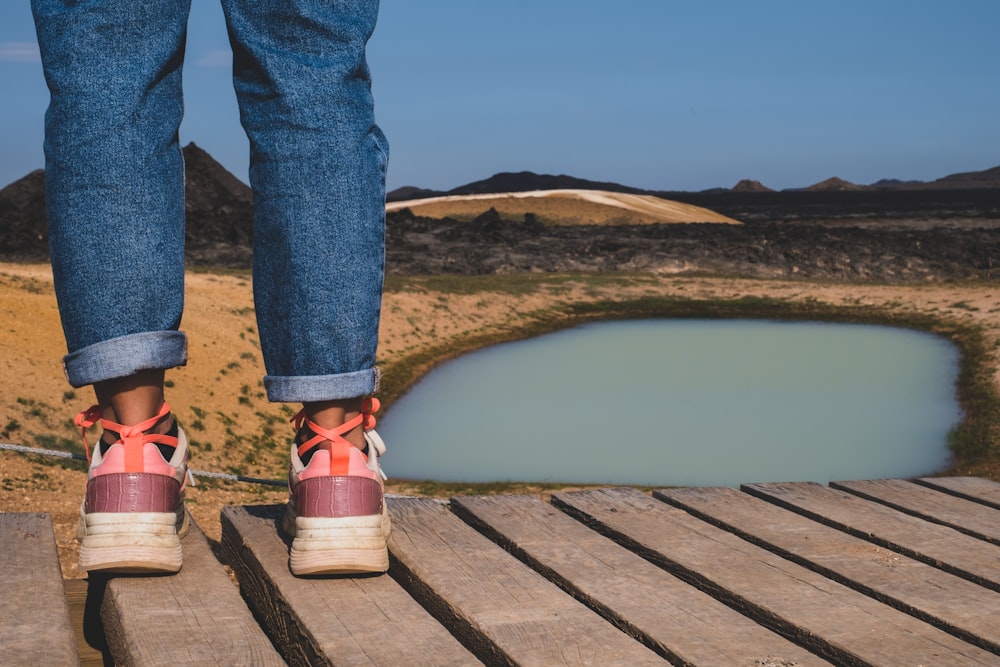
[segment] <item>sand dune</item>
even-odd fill
[[[533,213],[546,224],[635,224],[705,222],[740,225],[739,221],[704,208],[648,195],[638,195],[595,190],[561,189],[509,193],[445,196],[387,203],[386,210],[390,212],[408,208],[420,216],[467,218],[480,214],[492,207],[503,215],[520,217],[527,213]]]

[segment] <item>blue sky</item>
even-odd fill
[[[860,184],[886,178],[929,180],[955,172],[1000,166],[1000,3],[996,0],[840,0],[834,3],[797,0],[628,0],[382,0],[379,26],[369,48],[379,122],[391,141],[388,189],[408,185],[447,189],[503,171],[527,170],[613,181],[651,189],[700,190],[754,178],[773,188],[801,187],[835,175]],[[180,141],[200,144],[242,180],[246,180],[248,146],[239,124],[230,80],[228,43],[218,0],[193,0],[185,74],[186,114]],[[42,118],[47,101],[28,0],[4,0],[0,6],[0,187],[42,166]]]

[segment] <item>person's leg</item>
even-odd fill
[[[99,0],[84,3],[61,0],[31,0],[50,99],[45,121],[46,199],[54,281],[68,352],[63,363],[72,386],[94,385],[99,409],[77,419],[92,424],[98,416],[116,428],[93,456],[83,523],[98,514],[136,511],[121,500],[128,495],[126,478],[111,472],[109,448],[116,438],[129,444],[129,467],[176,476],[183,466],[143,462],[142,450],[157,440],[168,456],[173,450],[162,437],[140,438],[130,427],[145,423],[142,431],[161,433],[175,430],[163,407],[163,371],[186,362],[186,341],[179,327],[183,302],[184,174],[177,131],[182,117],[181,72],[189,0],[164,0],[154,3],[131,0]],[[94,570],[109,565],[98,557],[87,560]],[[83,547],[94,544],[92,525]],[[168,483],[182,492],[183,479]]]
[[[49,239],[56,290],[68,351],[64,364],[71,385],[78,387],[124,377],[146,369],[165,369],[185,363],[185,335],[178,331],[183,300],[184,176],[177,132],[182,114],[180,70],[189,0],[148,3],[129,0],[71,3],[60,0],[32,0],[45,75],[52,95],[45,122],[46,194]]]
[[[243,123],[251,143],[250,179],[254,198],[254,296],[267,376],[264,384],[271,401],[307,403],[355,398],[372,393],[376,387],[375,357],[384,261],[384,185],[387,143],[375,122],[364,47],[374,28],[378,5],[375,0],[293,2],[286,0],[223,0],[234,50],[234,79]]]
[[[365,48],[377,20],[378,0],[326,0],[318,3],[283,0],[223,0],[234,53],[234,83],[251,149],[250,179],[254,195],[254,296],[263,355],[268,374],[264,381],[269,400],[302,403],[305,410],[297,444],[315,443],[293,454],[293,478],[299,463],[315,467],[312,448],[345,463],[339,476],[329,466],[325,478],[376,474],[377,463],[366,468],[347,461],[361,454],[334,451],[346,441],[360,449],[368,445],[363,426],[374,421],[361,414],[363,399],[376,391],[378,376],[375,360],[384,263],[384,206],[387,141],[375,123]],[[337,504],[322,481],[315,484],[320,502]],[[377,513],[384,510],[379,489]],[[351,485],[368,488],[367,481]],[[293,572],[297,569],[293,544]],[[329,438],[314,437],[324,431]]]

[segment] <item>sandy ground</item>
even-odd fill
[[[743,224],[738,221],[705,208],[648,195],[640,195],[593,190],[557,189],[498,194],[462,195],[436,197],[388,203],[385,209],[389,212],[408,208],[417,215],[437,218],[444,217],[462,217],[478,215],[488,207],[493,207],[503,215],[522,216],[526,213],[533,213],[550,224],[623,224],[709,222],[732,224]]]
[[[624,284],[588,285],[573,280],[546,284],[519,294],[481,292],[450,294],[414,287],[385,294],[379,356],[390,374],[393,362],[428,347],[472,335],[512,328],[557,303],[620,300],[653,295],[673,295],[696,299],[756,296],[839,305],[873,305],[905,312],[924,313],[982,325],[988,334],[996,382],[1000,387],[1000,285],[976,284],[898,286],[660,276],[643,276]],[[291,409],[266,403],[260,381],[262,371],[248,277],[192,273],[188,275],[183,329],[189,334],[189,364],[169,374],[168,400],[192,440],[193,469],[240,473],[268,478],[283,478],[287,462]],[[0,375],[5,389],[0,393],[0,442],[61,449],[76,448],[81,440],[71,418],[93,402],[89,390],[71,390],[59,366],[64,347],[48,266],[0,263]],[[76,567],[75,524],[86,477],[83,463],[60,464],[8,451],[0,451],[3,479],[0,488],[0,511],[47,511],[53,516],[65,577],[84,576]],[[211,540],[220,538],[219,512],[226,504],[283,503],[287,493],[279,488],[203,480],[187,494],[192,514]],[[415,493],[416,485],[390,481],[389,492]],[[406,443],[389,443],[388,464],[394,447],[406,447]]]

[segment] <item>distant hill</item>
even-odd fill
[[[916,180],[903,181],[895,179],[883,179],[873,183],[871,187],[878,189],[901,190],[948,190],[971,189],[989,189],[1000,188],[1000,166],[980,171],[955,173],[927,182]]]
[[[899,189],[914,186],[918,187],[925,184],[923,181],[915,180],[904,181],[897,179],[881,179],[870,186],[875,189]]]
[[[856,191],[870,189],[867,186],[855,184],[837,177],[833,177],[807,187],[804,190],[815,192],[844,191]]]
[[[564,175],[552,175],[538,174],[528,171],[520,172],[500,172],[486,179],[473,182],[445,191],[426,190],[410,186],[397,189],[387,194],[387,201],[391,202],[430,197],[457,195],[467,195],[509,193],[550,190],[597,190],[629,194],[653,194],[653,192],[616,183],[595,181]]]
[[[930,187],[955,188],[989,188],[1000,187],[1000,166],[982,171],[955,173],[925,184]]]
[[[236,244],[249,246],[252,242],[252,194],[250,188],[227,170],[206,152],[192,142],[183,148],[186,175],[185,188],[187,226],[186,231],[186,241],[189,247],[195,249],[216,244]]]
[[[448,191],[447,195],[459,195],[542,190],[598,190],[631,194],[649,194],[644,190],[611,182],[592,181],[565,175],[540,175],[529,171],[499,173],[487,179],[467,184]]]
[[[0,190],[0,252],[8,256],[27,259],[38,259],[48,257],[48,245],[44,188],[44,170],[38,169]]]
[[[387,202],[409,200],[437,196],[441,194],[437,191],[413,186],[404,186],[387,193],[386,198]]]
[[[759,181],[747,179],[742,179],[730,190],[734,192],[773,192],[774,190],[765,186]]]
[[[197,145],[191,143],[183,148],[186,176],[186,241],[189,256],[200,261],[226,263],[247,261],[252,237],[252,195],[249,187],[229,172]],[[0,255],[14,259],[42,260],[48,257],[44,170],[37,170],[0,190]]]
[[[573,189],[578,190],[598,190],[621,193],[673,197],[678,191],[641,189],[612,182],[595,181],[564,175],[539,174],[529,171],[516,172],[504,172],[445,191],[406,186],[387,193],[387,201],[392,202],[449,195],[492,194],[545,190]],[[872,189],[884,190],[1000,189],[1000,166],[983,171],[958,173],[946,176],[930,182],[883,179],[869,185],[856,184],[837,177],[832,177],[809,186],[784,190],[788,192],[819,192],[856,191]],[[776,192],[758,181],[744,178],[731,188],[721,187],[700,191],[705,194],[768,192]]]

